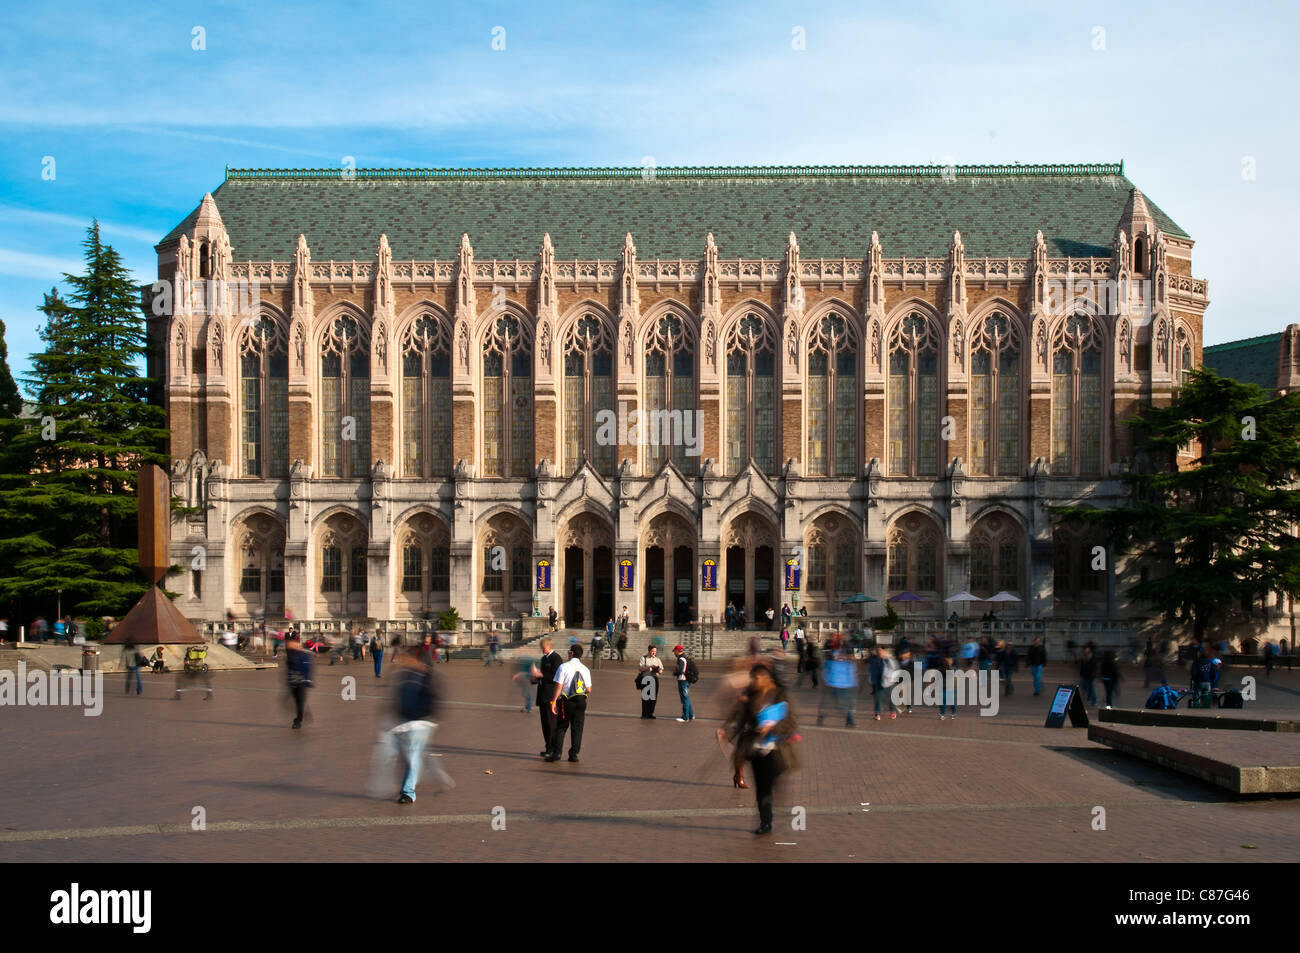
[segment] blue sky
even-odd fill
[[[1277,331],[1296,319],[1276,277],[1293,272],[1290,231],[1300,209],[1297,171],[1296,5],[927,3],[897,4],[771,3],[551,4],[425,3],[168,4],[122,12],[91,3],[7,5],[0,17],[0,308],[16,376],[37,348],[41,293],[79,265],[85,225],[94,217],[143,282],[157,271],[152,246],[235,166],[339,166],[348,155],[360,166],[548,165],[735,164],[1115,161],[1196,240],[1194,272],[1212,283],[1206,343]],[[492,49],[496,27],[504,28],[505,50]],[[46,156],[54,158],[54,179],[42,177]],[[196,26],[207,48],[194,50]]]

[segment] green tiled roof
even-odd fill
[[[1282,333],[1274,333],[1211,346],[1204,347],[1202,363],[1219,375],[1245,383],[1254,383],[1270,393],[1277,389],[1279,349]]]
[[[710,230],[724,258],[782,258],[790,231],[795,232],[803,257],[866,257],[873,229],[878,232],[886,256],[947,256],[954,230],[960,230],[968,257],[1027,257],[1041,228],[1052,256],[1110,256],[1114,231],[1133,187],[1119,163],[1083,165],[752,167],[564,169],[358,169],[346,180],[339,170],[230,170],[213,196],[230,238],[234,260],[291,260],[299,233],[305,234],[314,260],[373,259],[380,234],[387,233],[394,259],[455,259],[462,233],[468,233],[476,258],[535,259],[545,233],[550,233],[558,259],[618,259],[626,232],[631,232],[640,258],[700,258]],[[1148,199],[1150,211],[1163,231],[1181,237],[1187,234]],[[163,240],[172,241],[192,224],[198,208]]]

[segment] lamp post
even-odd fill
[[[62,589],[58,588],[56,591],[56,621],[62,618],[61,605],[61,597]]]

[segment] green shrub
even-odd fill
[[[440,630],[449,631],[456,631],[459,625],[460,617],[457,610],[453,607],[451,607],[441,613],[438,618],[438,626]]]
[[[890,631],[897,627],[900,617],[894,609],[891,603],[887,601],[885,614],[875,617],[872,621],[874,629],[879,632],[884,631]]]

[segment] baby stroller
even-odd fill
[[[202,679],[206,691],[205,700],[211,699],[213,693],[210,672],[206,659],[208,649],[206,644],[187,646],[182,669],[178,672],[174,698],[179,700],[183,691],[189,690],[186,684],[196,679]]]

